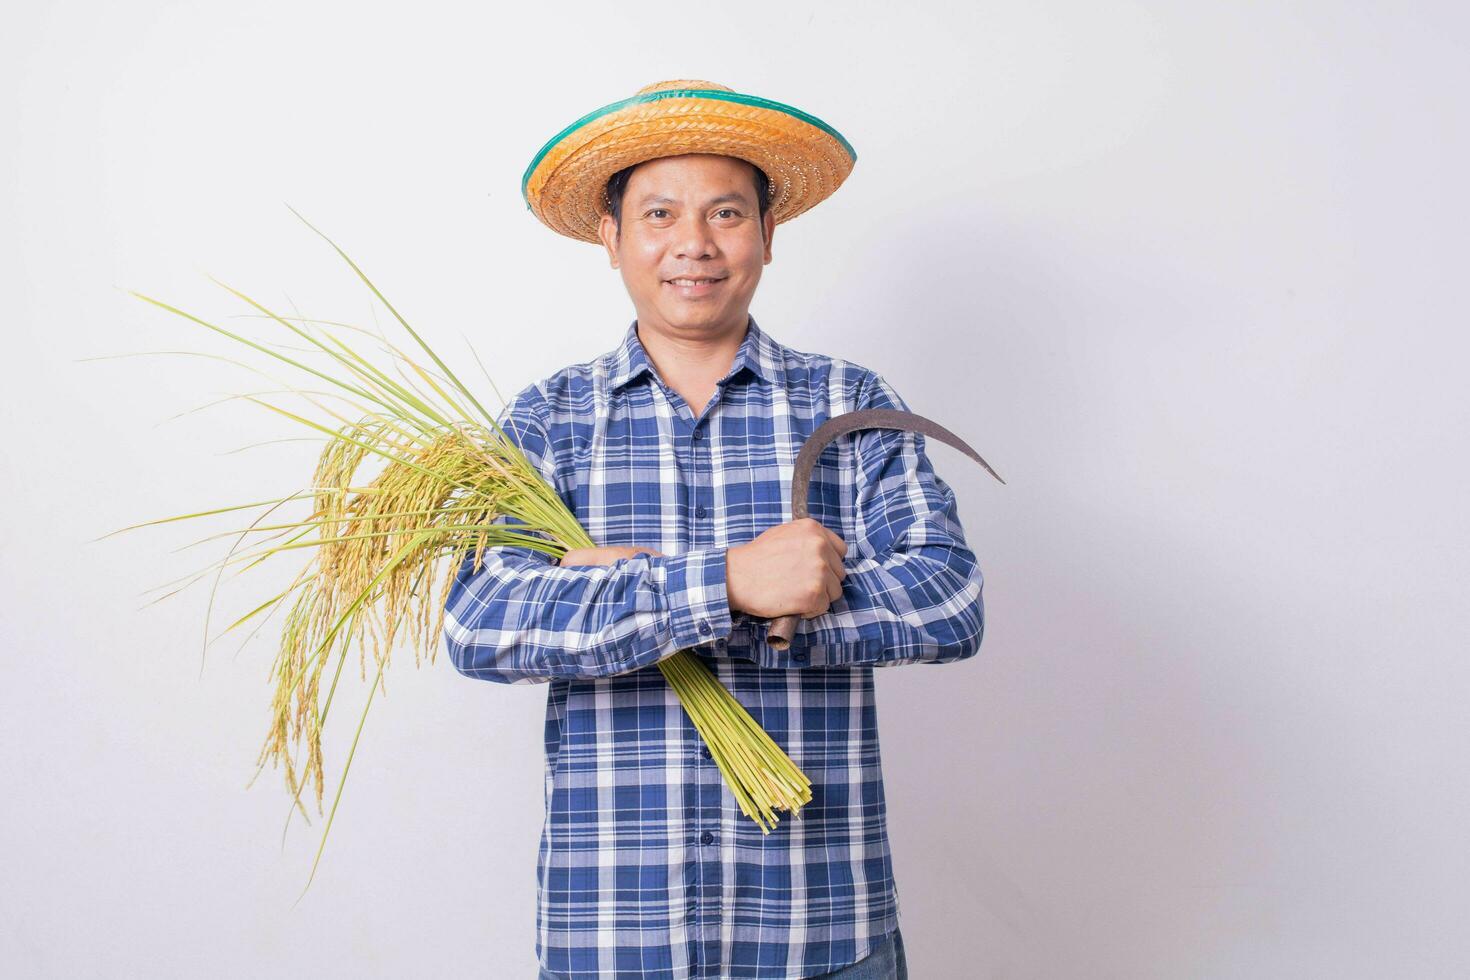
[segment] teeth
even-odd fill
[[[675,279],[669,281],[673,284],[683,286],[691,286],[709,282],[720,281],[713,279],[702,279],[698,280],[690,279]]]

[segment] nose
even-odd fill
[[[681,258],[712,258],[717,250],[708,222],[697,212],[691,211],[680,223],[675,242],[676,255]]]

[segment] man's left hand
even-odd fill
[[[645,555],[663,556],[663,553],[651,548],[626,546],[606,546],[592,548],[568,550],[561,558],[559,564],[564,567],[585,566],[608,566],[620,559],[637,557]]]

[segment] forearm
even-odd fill
[[[584,678],[612,676],[648,666],[683,649],[729,637],[732,625],[725,584],[725,554],[723,549],[696,550],[679,556],[652,556],[621,559],[608,566],[559,567],[527,548],[487,548],[481,570],[473,572],[467,559],[452,584],[446,603],[445,638],[453,664],[464,675],[502,683],[543,683],[555,678]]]

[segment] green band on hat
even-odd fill
[[[693,97],[738,103],[778,111],[817,127],[837,140],[854,163],[858,157],[850,143],[834,128],[815,116],[779,102],[749,95],[721,90],[671,89],[637,95],[605,106],[578,119],[546,143],[535,156],[523,175],[522,192],[529,211],[531,207],[526,191],[530,178],[543,158],[561,141],[576,130],[601,117],[629,106],[666,98]]]

